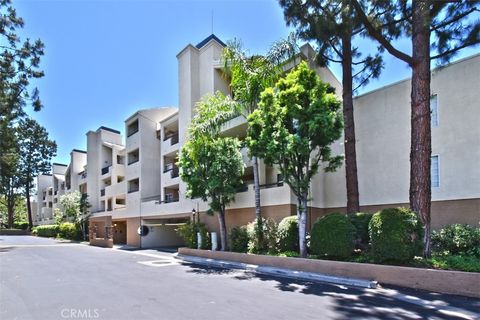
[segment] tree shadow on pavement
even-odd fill
[[[7,247],[3,246],[5,247],[0,247],[0,253],[4,252],[8,252],[14,249],[14,247]]]
[[[432,303],[428,306],[404,301],[392,295],[388,295],[378,291],[325,283],[311,282],[286,278],[282,278],[234,269],[226,269],[187,263],[181,264],[189,268],[186,272],[210,276],[229,275],[233,279],[243,281],[253,281],[258,280],[268,282],[280,291],[325,297],[332,301],[334,311],[339,314],[341,319],[432,319],[479,319],[480,299],[434,293],[388,286],[390,292],[399,292],[405,295],[422,299]],[[434,308],[430,305],[438,306]]]

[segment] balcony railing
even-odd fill
[[[178,143],[179,141],[179,137],[178,133],[173,133],[175,134],[171,134],[164,137],[164,141],[168,141],[166,140],[171,139],[170,145],[172,145],[172,146]]]
[[[275,183],[273,183],[260,185],[260,189],[265,189],[277,187],[281,187],[285,184],[284,183],[283,181],[279,181]]]
[[[139,191],[139,187],[135,187],[137,188],[132,188],[128,190],[128,193],[132,193],[137,192]]]
[[[77,174],[82,178],[80,179],[86,179],[87,177],[87,172],[85,171],[83,171]]]
[[[128,163],[128,165],[130,165],[135,163],[139,161],[139,156],[138,158],[130,160]]]
[[[128,129],[127,138],[131,136],[139,131],[139,128],[137,127],[135,128],[130,128]]]
[[[179,198],[177,197],[166,197],[164,201],[164,203],[168,203],[177,202],[179,201]]]
[[[101,169],[101,174],[104,175],[108,173],[109,172],[109,168],[112,166],[110,165],[108,166],[107,166]]]
[[[171,172],[171,178],[175,178],[179,176],[179,169],[176,165],[170,172]]]
[[[243,184],[238,188],[236,189],[237,193],[244,192],[248,191],[248,184]]]

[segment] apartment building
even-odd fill
[[[432,224],[435,229],[454,222],[477,224],[480,220],[480,168],[474,164],[480,161],[480,130],[477,124],[480,119],[480,114],[474,93],[476,84],[480,83],[480,54],[435,70],[432,74],[432,137],[433,143],[432,166]],[[139,218],[127,221],[127,240],[127,244],[138,246],[159,246],[172,244],[175,240],[164,227],[162,236],[150,233],[128,237],[129,232],[151,230],[154,225],[173,226],[191,217],[193,212],[200,215],[200,219],[213,231],[218,230],[217,218],[205,214],[208,207],[205,202],[185,198],[186,185],[177,177],[176,161],[178,150],[187,138],[186,131],[194,111],[195,104],[204,94],[220,91],[228,95],[229,89],[219,58],[224,45],[216,36],[210,36],[196,46],[189,45],[177,55],[179,70],[179,111],[160,122],[160,132],[162,143],[160,150],[162,171],[160,179],[160,198],[141,198]],[[356,97],[354,101],[357,141],[357,156],[361,206],[363,211],[373,212],[385,207],[408,206],[410,131],[410,80],[407,79]],[[321,170],[312,182],[310,208],[310,225],[319,217],[335,211],[345,211],[346,202],[345,173],[343,167],[334,173],[326,173]],[[296,212],[296,198],[276,170],[260,161],[259,167],[260,175],[262,214],[277,221]],[[246,167],[243,179],[245,184],[237,193],[235,201],[227,210],[226,220],[228,228],[246,224],[254,219],[254,198],[252,165],[246,150],[242,150]],[[302,47],[300,56],[316,70],[322,80],[332,84],[340,98],[342,93],[341,85],[328,68],[319,68],[314,64],[314,50],[308,45]],[[246,120],[240,116],[226,124],[223,129],[224,134],[243,138],[246,133]],[[332,146],[335,154],[344,154],[342,138]],[[461,88],[455,86],[451,79],[462,79]],[[174,139],[168,143],[171,132]]]
[[[53,200],[52,179],[52,175],[48,174],[42,174],[37,177],[36,180],[37,195],[36,196],[36,209],[32,215],[32,220],[34,225],[49,224],[53,219]]]
[[[86,175],[85,173],[87,161],[87,152],[83,150],[73,149],[70,155],[70,162],[67,168],[65,175],[65,179],[66,193],[77,191],[81,193],[86,193]]]
[[[57,208],[61,209],[60,201],[60,197],[66,193],[65,175],[67,170],[67,165],[58,163],[52,163],[52,174],[45,174],[39,175],[36,179],[37,197],[35,210],[32,209],[32,220],[35,225],[49,224],[54,223],[54,210]]]
[[[151,247],[180,245],[181,241],[175,231],[176,227],[192,218],[193,214],[198,215],[211,231],[218,231],[217,217],[205,214],[209,206],[199,199],[190,199],[185,196],[186,186],[179,177],[177,164],[178,152],[187,139],[187,129],[195,110],[195,105],[203,95],[220,91],[227,94],[231,91],[220,60],[224,42],[212,35],[195,46],[190,44],[178,53],[179,108],[168,107],[140,110],[125,120],[125,141],[124,145],[119,131],[103,127],[87,133],[86,170],[78,172],[79,180],[67,179],[68,189],[74,185],[88,194],[92,213],[90,220],[90,243],[106,246],[122,244],[138,247]],[[469,223],[477,226],[480,220],[480,130],[480,110],[475,88],[480,82],[480,55],[475,55],[432,71],[432,226],[436,228],[452,223]],[[364,212],[375,212],[383,207],[408,206],[410,134],[410,80],[406,79],[361,95],[354,99],[357,146],[357,160],[361,207]],[[319,172],[312,181],[309,201],[310,225],[319,217],[335,211],[346,211],[345,171],[342,167],[334,173]],[[267,166],[260,159],[259,168],[260,175],[262,215],[280,222],[283,217],[296,213],[296,199],[275,168]],[[228,229],[254,220],[254,197],[252,164],[247,151],[242,149],[245,165],[244,186],[238,190],[235,201],[227,210],[226,219]],[[336,88],[336,94],[341,98],[342,90],[341,84],[329,69],[316,66],[314,62],[315,52],[308,44],[301,48],[300,58],[307,61],[323,80]],[[242,138],[246,135],[246,119],[239,117],[224,125],[222,134]],[[344,154],[342,138],[332,146],[334,154]],[[49,203],[48,192],[44,201],[38,203]]]

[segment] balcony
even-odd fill
[[[115,183],[105,188],[107,197],[114,197],[125,194],[127,188],[126,181],[120,181],[122,182]]]
[[[101,169],[101,175],[105,175],[109,173],[110,169],[112,166],[110,165],[108,166],[107,166]]]
[[[239,187],[238,187],[236,191],[237,193],[246,192],[248,191],[248,184],[243,184]]]
[[[178,177],[179,177],[179,169],[176,165],[170,172],[171,172],[171,177],[172,179]]]
[[[164,203],[168,203],[177,202],[179,201],[179,197],[178,196],[176,197],[172,194],[166,194],[165,197]]]
[[[105,196],[105,189],[101,189],[100,192],[100,196]]]
[[[179,167],[177,166],[173,163],[168,163],[170,164],[165,165],[164,170],[163,172],[165,173],[170,172],[170,176],[172,179],[178,177],[179,175]]]
[[[170,154],[178,150],[179,144],[179,135],[177,131],[176,133],[167,135],[165,136],[161,146],[162,150],[162,154]]]
[[[136,120],[131,123],[127,126],[127,138],[131,136],[139,131],[139,123],[137,118]]]
[[[78,174],[81,180],[82,179],[86,179],[87,177],[87,172],[85,171],[83,171],[79,173]]]
[[[132,193],[137,192],[139,191],[140,183],[139,185],[139,180],[138,178],[133,180],[128,181],[128,186],[127,184],[128,189],[128,193]]]
[[[127,157],[128,161],[128,165],[134,164],[134,163],[138,162],[140,158],[140,154],[139,149],[137,149],[130,152],[128,153]]]
[[[176,133],[170,134],[166,136],[165,136],[164,140],[165,142],[169,140],[171,141],[169,143],[171,147],[179,142],[179,137],[178,132]]]

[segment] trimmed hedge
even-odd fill
[[[358,212],[360,213],[353,214],[348,216],[350,221],[355,228],[356,232],[355,233],[355,246],[360,249],[366,249],[368,246],[370,241],[369,232],[369,223],[373,215],[373,214]]]
[[[290,251],[299,252],[299,241],[298,220],[298,216],[289,216],[282,219],[278,226],[278,248],[280,252],[285,252]]]
[[[14,229],[27,230],[29,226],[29,223],[26,221],[22,221],[20,222],[15,222],[13,223],[13,227]]]
[[[468,225],[454,224],[445,227],[437,231],[432,232],[431,240],[433,249],[441,253],[447,252],[452,255],[464,254],[467,255],[480,257],[480,228],[475,228]]]
[[[229,233],[230,241],[230,247],[231,251],[235,252],[246,253],[248,250],[249,237],[248,236],[247,227],[245,226],[241,226],[239,227],[235,227],[230,230],[230,235]]]
[[[76,224],[68,222],[64,222],[66,223],[61,223],[59,226],[59,230],[58,234],[61,238],[73,240],[77,240],[81,238],[80,230],[78,226]]]
[[[374,214],[369,224],[369,233],[371,241],[371,250],[372,256],[375,262],[397,262],[404,263],[412,260],[416,254],[421,253],[422,247],[422,235],[423,231],[421,223],[415,213],[406,208],[388,208],[380,211]]]
[[[60,230],[59,227],[59,225],[40,225],[35,228],[36,232],[37,235],[41,237],[57,237],[57,233],[58,235]]]
[[[325,256],[344,259],[349,257],[353,254],[354,246],[355,228],[346,215],[339,213],[332,213],[317,220],[313,226],[310,239],[310,249],[313,254],[321,256]]]

